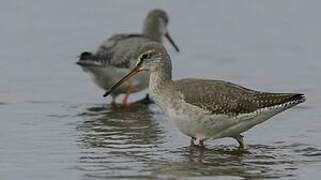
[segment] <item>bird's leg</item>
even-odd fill
[[[201,138],[196,138],[192,137],[191,142],[191,143],[201,149],[204,149],[205,148],[204,144],[204,140],[199,139]]]
[[[131,85],[129,85],[126,90],[125,95],[125,96],[122,102],[122,106],[126,108],[127,106],[128,108],[128,98],[131,93],[133,89],[133,86]]]
[[[243,136],[239,134],[239,135],[233,137],[236,141],[237,139],[237,141],[239,144],[239,149],[241,150],[245,150],[246,148],[246,146],[244,142]]]

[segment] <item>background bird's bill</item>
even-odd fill
[[[166,31],[165,36],[171,44],[175,49],[177,52],[181,52],[180,51],[178,47],[174,41],[171,37],[168,31],[167,33]]]
[[[137,64],[135,68],[132,70],[126,75],[111,87],[103,96],[104,97],[108,96],[110,93],[120,86],[123,82],[127,80],[139,72],[143,70],[140,69],[140,64],[141,63]]]

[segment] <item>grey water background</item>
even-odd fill
[[[170,0],[160,1],[137,0],[133,1],[99,1],[69,0],[43,1],[30,0],[26,1],[1,1],[0,14],[0,179],[100,179],[113,178],[138,179],[142,178],[177,179],[245,179],[249,178],[296,179],[319,179],[321,172],[321,128],[320,117],[321,97],[320,92],[321,58],[321,1],[278,0],[262,1],[174,1]],[[169,30],[183,52],[178,54],[166,43],[174,65],[173,78],[194,77],[228,80],[255,89],[282,92],[301,92],[306,94],[307,102],[275,117],[245,133],[245,139],[250,148],[244,153],[237,152],[237,143],[230,139],[225,139],[206,142],[207,148],[203,152],[190,146],[190,139],[179,132],[172,121],[165,116],[155,105],[133,104],[126,110],[109,106],[110,99],[102,98],[103,91],[97,88],[90,80],[89,76],[74,64],[77,55],[83,50],[93,50],[105,39],[115,33],[140,32],[145,14],[153,8],[161,8],[166,10],[170,17]],[[131,96],[131,101],[135,101],[144,95],[145,91]]]

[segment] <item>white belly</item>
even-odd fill
[[[235,116],[221,115],[211,114],[195,106],[189,104],[185,105],[180,110],[168,109],[166,111],[170,118],[174,120],[179,130],[185,134],[192,137],[202,139],[207,139],[211,138],[215,139],[219,138],[236,136],[265,121],[284,109],[262,109],[251,113]]]

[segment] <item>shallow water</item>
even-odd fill
[[[321,99],[320,95],[321,45],[320,2],[316,1],[227,1],[191,1],[182,6],[181,1],[67,1],[42,2],[42,1],[4,1],[0,8],[1,35],[0,50],[0,179],[104,179],[108,178],[141,179],[157,178],[162,179],[213,179],[275,178],[284,179],[318,179],[321,174],[321,130],[320,115]],[[146,12],[155,7],[166,9],[170,16],[169,30],[183,52],[178,54],[166,43],[173,61],[175,79],[186,77],[196,77],[228,80],[252,88],[271,91],[302,92],[307,95],[307,102],[281,114],[245,133],[245,139],[249,147],[246,152],[238,152],[236,141],[229,139],[225,139],[206,142],[206,149],[201,151],[190,146],[190,139],[179,132],[172,121],[161,112],[156,105],[133,104],[126,110],[109,104],[109,99],[102,98],[103,91],[97,88],[80,68],[74,64],[77,55],[83,50],[94,50],[102,40],[116,32],[139,32]],[[144,96],[144,92],[131,96],[131,102]]]

